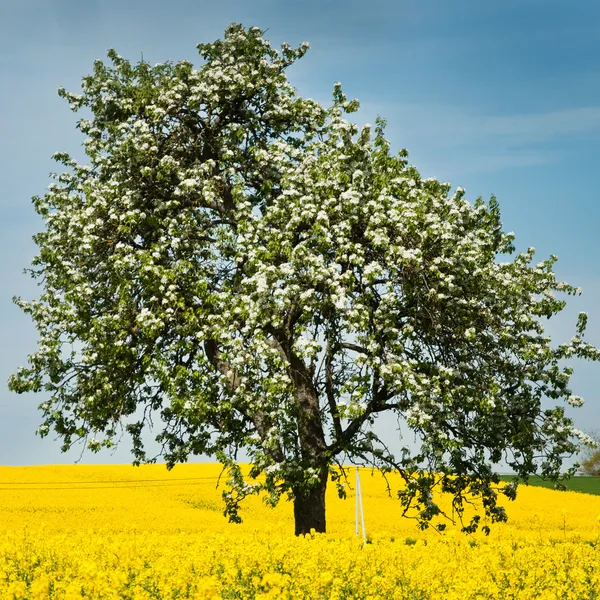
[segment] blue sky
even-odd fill
[[[600,36],[600,4],[592,1],[506,0],[502,2],[406,0],[375,1],[289,0],[158,1],[154,0],[1,0],[0,13],[0,173],[3,185],[0,195],[0,381],[4,382],[35,348],[36,334],[30,322],[11,301],[13,294],[32,299],[39,290],[22,272],[36,252],[31,236],[42,227],[31,206],[30,197],[44,192],[55,166],[49,156],[60,150],[82,157],[81,138],[74,127],[77,118],[55,92],[60,85],[77,92],[81,78],[90,72],[95,58],[104,58],[111,47],[132,61],[197,60],[196,44],[221,38],[224,28],[233,21],[268,29],[266,36],[275,44],[309,42],[312,50],[287,72],[301,94],[328,103],[334,81],[341,81],[347,94],[362,101],[356,121],[373,123],[378,114],[388,120],[388,136],[394,149],[408,148],[411,162],[424,174],[465,187],[469,199],[498,195],[506,231],[515,231],[519,250],[534,245],[541,260],[551,253],[559,254],[558,276],[585,290],[548,329],[560,342],[571,335],[578,310],[589,312],[589,340],[600,345],[600,236],[596,233],[600,222]],[[60,455],[59,444],[50,437],[41,440],[33,434],[39,423],[36,407],[45,397],[11,394],[4,383],[0,387],[0,465],[74,462],[81,452]],[[571,413],[581,429],[600,429],[600,366],[576,362],[573,390],[586,399],[586,406]],[[113,454],[83,455],[83,462],[129,462],[126,443]]]

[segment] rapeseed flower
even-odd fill
[[[328,496],[328,533],[294,537],[292,504],[284,503],[273,509],[251,496],[242,512],[243,524],[231,525],[222,514],[217,465],[187,464],[167,472],[163,466],[63,466],[0,468],[0,598],[10,600],[74,599],[133,600],[250,598],[357,599],[370,600],[407,599],[590,598],[600,596],[600,529],[597,516],[600,512],[600,497],[531,487],[520,487],[516,501],[508,506],[509,523],[492,524],[490,536],[460,534],[460,526],[449,526],[445,533],[418,530],[414,521],[401,517],[399,501],[387,495],[383,478],[363,468],[360,474],[369,544],[354,535],[354,506],[351,489],[347,500],[339,499],[333,486]]]

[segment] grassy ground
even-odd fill
[[[580,476],[575,476],[565,483],[568,490],[589,494],[600,495],[600,477]],[[529,481],[529,485],[534,486],[538,486],[552,488],[554,484],[543,480],[539,477],[531,477]],[[512,479],[511,475],[501,476],[502,481],[511,481]]]

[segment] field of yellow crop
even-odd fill
[[[509,523],[493,526],[491,536],[466,536],[451,529],[442,536],[434,531],[418,532],[414,521],[401,518],[397,501],[387,496],[382,477],[360,470],[369,544],[354,535],[354,502],[351,491],[347,500],[339,500],[333,488],[328,497],[328,534],[294,538],[291,506],[285,502],[273,510],[251,497],[243,512],[244,524],[232,525],[222,516],[221,489],[215,489],[220,469],[217,465],[188,464],[167,472],[164,466],[84,466],[0,467],[0,600],[101,598],[134,600],[193,598],[415,599],[522,598],[571,599],[600,598],[600,496],[521,487],[516,502],[507,504]]]

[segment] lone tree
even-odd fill
[[[594,430],[592,431],[586,432],[590,438],[590,442],[581,448],[581,461],[578,469],[581,474],[591,476],[600,476],[600,432]]]
[[[43,288],[39,301],[14,300],[32,318],[39,332],[39,348],[8,382],[13,392],[46,391],[40,435],[56,432],[66,450],[82,439],[93,450],[113,446],[124,429],[132,436],[135,464],[153,460],[144,451],[143,432],[153,417],[163,423],[156,438],[169,468],[197,454],[215,454],[230,471],[225,513],[239,521],[238,504],[247,494],[260,493],[273,505],[285,494],[293,500],[296,534],[326,530],[325,491],[330,477],[344,494],[339,465],[365,460],[385,472],[399,472],[406,482],[397,494],[404,514],[443,528],[443,515],[432,494],[436,487],[453,496],[453,511],[468,532],[477,529],[479,517],[462,522],[463,501],[475,496],[489,522],[507,519],[498,501],[499,479],[492,465],[502,460],[517,473],[515,484],[504,487],[504,495],[514,499],[517,483],[533,472],[559,482],[563,456],[575,453],[577,432],[561,406],[545,410],[544,398],[580,404],[569,388],[571,370],[560,362],[569,356],[598,360],[600,351],[582,339],[587,318],[581,313],[573,340],[553,348],[540,323],[565,307],[552,292],[579,293],[573,286],[555,280],[553,257],[533,265],[534,248],[502,262],[498,259],[515,252],[513,233],[503,233],[497,200],[467,202],[463,190],[419,175],[403,151],[391,155],[382,120],[360,129],[343,117],[359,108],[335,83],[331,107],[299,97],[284,73],[309,47],[272,49],[261,30],[232,24],[221,41],[197,46],[204,63],[197,70],[188,62],[133,65],[111,50],[110,65],[95,61],[93,74],[83,79],[81,96],[59,89],[73,110],[87,113],[78,123],[89,164],[81,164],[62,151],[53,157],[67,168],[33,204],[46,226],[34,239],[40,249],[29,271]],[[379,414],[401,419],[421,443],[394,452],[382,443],[372,425]],[[250,476],[241,472],[236,454],[243,447],[251,464]]]

